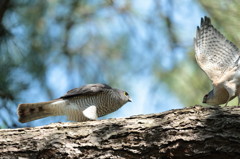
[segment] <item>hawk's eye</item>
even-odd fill
[[[124,92],[124,95],[126,96],[130,95],[126,92]]]

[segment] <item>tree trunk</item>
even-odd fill
[[[95,121],[68,123],[56,123],[41,127],[12,129],[6,129],[0,130],[0,158],[16,158],[20,157],[31,158],[121,158],[142,158],[179,159],[183,158],[186,159],[190,158],[199,159],[215,159],[240,158],[240,107],[209,107],[195,106],[182,109],[173,110],[162,113],[146,115],[140,115],[127,118],[112,119]]]

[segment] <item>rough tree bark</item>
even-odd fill
[[[137,158],[157,158],[166,159],[170,158],[185,159],[192,158],[196,159],[209,158],[225,159],[230,158],[240,158],[240,107],[209,107],[196,106],[188,108],[168,111],[163,113],[155,114],[134,116],[129,118],[110,119],[106,120],[84,122],[80,123],[56,123],[45,126],[32,128],[8,129],[0,130],[0,158],[17,158],[21,157],[30,158]]]

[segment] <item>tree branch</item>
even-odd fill
[[[156,114],[134,116],[129,118],[124,118],[103,120],[78,123],[56,123],[45,126],[32,128],[8,129],[0,130],[0,156],[7,158],[25,157],[30,158],[121,158],[149,158],[153,157],[166,159],[170,158],[185,159],[191,158],[198,159],[202,158],[209,159],[216,158],[220,159],[233,158],[239,158],[240,154],[240,107],[209,107],[195,106],[189,108],[173,110],[162,113]]]

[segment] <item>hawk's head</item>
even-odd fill
[[[223,104],[227,102],[229,95],[226,89],[222,89],[221,91],[218,91],[216,95],[215,93],[216,93],[214,90],[214,89],[212,90],[207,94],[203,97],[203,101],[201,102],[208,104],[208,105],[212,105],[214,106]],[[229,101],[233,99],[236,96],[232,96],[234,97],[231,97]]]

